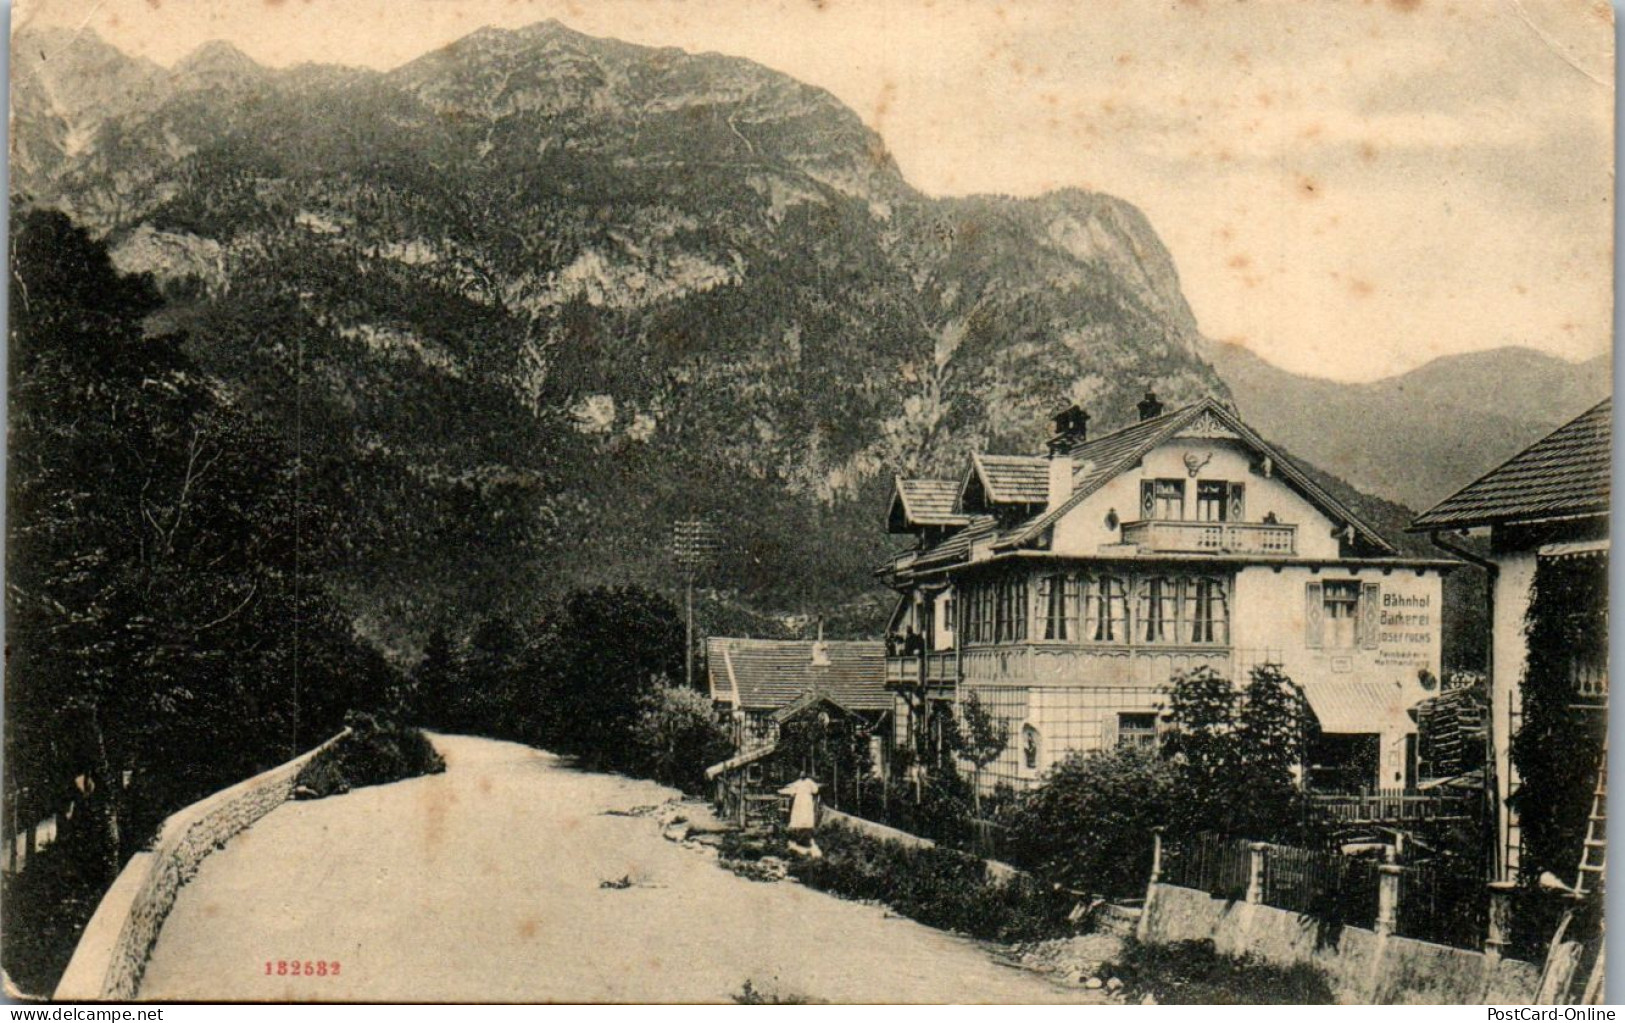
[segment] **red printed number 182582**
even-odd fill
[[[340,975],[341,963],[337,961],[311,960],[266,960],[264,966],[266,976],[335,977]]]

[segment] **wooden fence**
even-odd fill
[[[1474,948],[1483,942],[1488,924],[1489,898],[1485,881],[1472,870],[1448,863],[1427,863],[1405,866],[1399,876],[1399,893],[1395,934],[1460,948]]]
[[[1251,874],[1251,843],[1243,839],[1232,839],[1205,833],[1184,842],[1165,846],[1162,854],[1161,871],[1163,879],[1172,884],[1204,891],[1219,898],[1239,900],[1246,896]]]
[[[1473,813],[1475,797],[1452,794],[1421,793],[1415,790],[1395,789],[1381,789],[1362,793],[1344,794],[1318,794],[1311,797],[1313,804],[1334,821],[1346,824],[1419,822],[1467,818]]]
[[[1358,926],[1457,948],[1477,949],[1485,943],[1490,921],[1490,888],[1476,870],[1456,864],[1437,862],[1401,866],[1335,852],[1263,843],[1201,833],[1184,841],[1160,844],[1158,881],[1202,891],[1219,898],[1267,905],[1332,923]]]
[[[1363,927],[1372,927],[1376,920],[1378,897],[1378,862],[1372,859],[1351,857],[1340,853],[1269,844],[1264,853],[1260,901],[1278,908]]]

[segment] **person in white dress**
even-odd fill
[[[779,790],[779,794],[792,797],[788,827],[791,850],[803,855],[814,856],[822,855],[812,837],[817,823],[817,807],[816,798],[821,786],[816,781],[804,777]]]

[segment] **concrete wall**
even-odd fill
[[[1305,963],[1323,970],[1338,1001],[1347,1004],[1530,1004],[1536,1001],[1541,977],[1539,968],[1528,963],[1347,926],[1333,929],[1313,918],[1268,906],[1213,898],[1205,892],[1164,884],[1152,885],[1139,930],[1142,940],[1157,943],[1210,939],[1220,953],[1251,956],[1283,966]]]
[[[305,763],[341,735],[295,759],[221,791],[179,811],[165,820],[151,851],[140,853],[132,858],[104,896],[82,937],[53,997],[59,1001],[131,1001],[137,996],[141,978],[159,933],[180,888],[195,875],[203,860],[227,841],[290,798],[297,775]]]

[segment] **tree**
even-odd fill
[[[1005,855],[1016,863],[1067,886],[1110,896],[1129,896],[1143,893],[1150,866],[1153,827],[1166,823],[1188,791],[1175,763],[1142,746],[1118,746],[1109,749],[1072,754],[1048,773],[1041,785],[1026,795],[1010,816]]]
[[[961,704],[961,711],[964,722],[959,753],[973,764],[973,803],[976,816],[981,817],[981,779],[983,770],[1002,755],[1009,742],[1008,722],[984,709],[977,691],[972,689]]]
[[[642,708],[632,726],[632,739],[642,771],[656,780],[692,792],[700,789],[705,768],[726,758],[731,748],[727,733],[717,720],[710,700],[698,691],[681,685],[661,684],[645,696]]]
[[[1266,840],[1301,837],[1307,824],[1307,804],[1301,784],[1303,765],[1317,724],[1300,687],[1276,665],[1262,665],[1252,668],[1247,686],[1241,690],[1210,668],[1199,668],[1174,677],[1168,712],[1171,727],[1164,751],[1174,760],[1181,776],[1181,795],[1172,806],[1171,828],[1180,833],[1208,830]]]
[[[8,614],[8,808],[30,824],[72,795],[84,811],[76,840],[95,844],[109,879],[163,816],[190,801],[278,762],[334,730],[348,704],[366,708],[393,679],[382,659],[364,646],[316,576],[342,518],[307,488],[301,459],[189,360],[181,338],[148,329],[161,304],[149,280],[117,275],[105,247],[55,211],[22,210],[14,214],[12,239],[11,412]]]
[[[510,618],[499,615],[482,620],[471,636],[457,673],[457,692],[452,705],[452,718],[460,727],[483,734],[515,739],[522,734],[521,722],[524,718],[521,695],[524,637]]]
[[[684,665],[684,624],[676,608],[665,597],[637,587],[602,587],[570,594],[547,623],[543,643],[544,698],[550,702],[559,744],[593,766],[627,766],[632,759],[631,728],[643,706],[644,697],[662,684],[681,679]]]
[[[454,685],[455,655],[447,628],[441,623],[432,629],[426,641],[423,654],[412,674],[406,713],[412,721],[434,727],[446,727],[451,705],[455,695]]]
[[[1278,665],[1265,664],[1252,667],[1236,729],[1238,797],[1247,811],[1243,817],[1250,831],[1268,838],[1289,839],[1302,836],[1309,823],[1309,806],[1303,784],[1309,749],[1320,727],[1301,688]]]
[[[1177,674],[1172,680],[1167,716],[1169,725],[1162,750],[1176,762],[1184,788],[1172,819],[1166,822],[1173,830],[1188,833],[1219,825],[1236,795],[1229,788],[1234,756],[1233,732],[1240,693],[1230,681],[1208,666]]]

